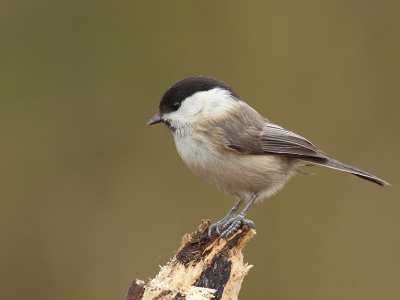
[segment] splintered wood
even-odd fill
[[[183,237],[181,247],[165,266],[162,266],[158,275],[148,283],[137,279],[132,284],[124,300],[185,300],[202,300],[211,299],[232,300],[237,299],[244,277],[253,265],[243,264],[242,248],[255,236],[255,230],[247,228],[243,228],[227,240],[208,237],[208,228],[211,223],[207,220],[203,220],[198,229],[193,233],[187,234]]]

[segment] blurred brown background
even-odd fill
[[[243,99],[269,119],[308,138],[332,157],[370,172],[390,182],[393,186],[383,188],[345,173],[317,167],[302,170],[316,175],[298,175],[276,196],[253,207],[248,216],[256,222],[258,235],[245,249],[245,261],[255,265],[243,284],[241,299],[400,299],[400,201],[399,197],[400,31],[400,1],[263,1],[0,1],[0,92],[1,106],[0,292],[0,299],[122,299],[133,279],[151,279],[177,248],[184,233],[194,230],[204,217],[215,221],[223,217],[236,201],[190,173],[178,155],[170,133],[161,126],[146,126],[165,90],[179,79],[192,75],[206,75],[218,78],[233,86]]]

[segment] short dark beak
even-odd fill
[[[159,114],[154,115],[152,118],[151,118],[147,124],[147,125],[151,125],[163,122],[163,121]]]

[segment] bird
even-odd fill
[[[307,139],[268,120],[245,102],[231,86],[217,79],[205,76],[193,76],[182,79],[166,90],[160,101],[157,113],[149,120],[148,125],[164,123],[172,133],[178,153],[185,163],[193,173],[221,190],[237,199],[236,203],[224,218],[209,227],[208,233],[210,237],[215,234],[221,238],[228,238],[244,226],[255,228],[254,222],[245,217],[252,204],[275,194],[302,167],[310,165],[318,165],[350,173],[382,186],[391,184],[373,175],[354,167],[330,158]],[[243,209],[237,213],[242,203],[246,203]]]

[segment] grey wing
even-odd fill
[[[265,124],[262,136],[260,140],[260,144],[265,154],[266,153],[272,153],[284,155],[294,157],[315,157],[326,158],[326,156],[315,146],[309,141],[303,137],[281,127],[268,121]]]
[[[265,154],[260,143],[261,138],[262,134],[262,127],[255,124],[252,125],[248,124],[238,124],[235,122],[223,123],[225,124],[220,125],[222,139],[224,146],[232,150],[240,153],[249,154]]]
[[[214,131],[216,128],[220,137],[221,137],[223,146],[237,152],[247,154],[263,154],[264,152],[260,143],[261,138],[266,119],[244,102],[239,100],[236,104],[241,106],[239,108],[232,111],[224,117],[214,123]]]
[[[260,155],[265,154],[275,154],[285,156],[289,158],[295,158],[323,166],[351,173],[362,178],[376,183],[380,185],[390,185],[385,181],[364,171],[330,158],[325,155],[315,146],[309,141],[301,136],[272,123],[265,118],[262,124],[258,122],[243,125],[235,122],[235,128],[228,124],[221,126],[223,133],[222,137],[225,147],[241,153],[256,154]]]
[[[223,133],[222,136],[224,144],[228,148],[237,152],[251,154],[277,154],[285,156],[298,157],[326,157],[321,151],[310,142],[304,138],[271,122],[264,118],[261,119],[256,119],[252,122],[229,122],[220,124]]]

